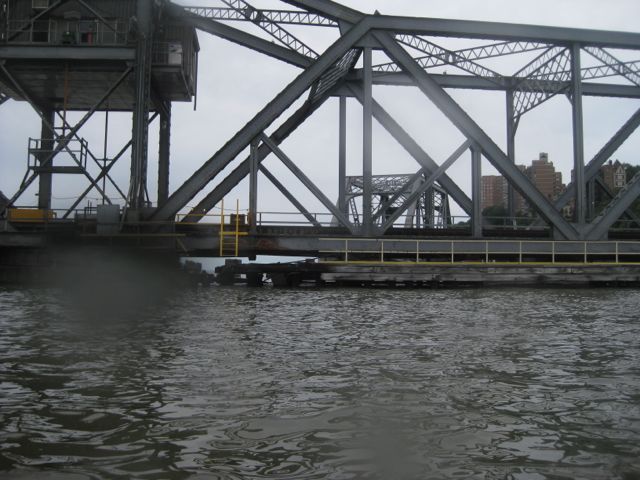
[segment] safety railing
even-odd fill
[[[33,169],[40,167],[40,161],[46,158],[55,152],[56,146],[56,141],[49,139],[29,138],[28,143],[28,168]],[[88,142],[83,138],[73,138],[68,140],[66,146],[55,158],[59,159],[66,156],[73,160],[72,166],[86,169],[87,165],[88,151]]]
[[[7,23],[7,39],[12,42],[19,43],[30,43],[60,45],[125,45],[129,43],[129,25],[128,20],[107,20],[106,24],[98,19],[67,20],[57,19],[46,19],[38,20],[24,19],[22,20],[12,20]]]
[[[320,252],[325,261],[344,263],[376,263],[380,264],[393,263],[425,264],[444,263],[450,264],[467,263],[494,265],[502,263],[533,264],[547,263],[554,264],[587,264],[602,263],[613,264],[640,263],[640,242],[628,241],[547,241],[525,240],[409,240],[395,239],[389,240],[357,238],[325,238],[319,240],[325,245]]]

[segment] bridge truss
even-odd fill
[[[312,224],[319,225],[301,203],[262,163],[273,154],[293,173],[351,235],[370,237],[384,235],[427,189],[436,187],[470,216],[472,237],[482,237],[481,186],[481,162],[484,157],[509,183],[509,205],[513,216],[514,192],[518,192],[551,228],[556,239],[577,240],[598,240],[606,238],[612,225],[627,211],[640,194],[640,175],[634,176],[597,217],[589,216],[588,185],[595,181],[600,168],[640,126],[640,108],[588,162],[584,155],[583,96],[640,99],[640,60],[628,61],[627,56],[640,53],[640,34],[538,26],[365,14],[329,0],[282,0],[287,9],[257,9],[247,0],[221,0],[219,7],[183,7],[168,1],[162,2],[163,14],[197,29],[238,44],[299,68],[299,75],[169,196],[164,195],[155,211],[146,218],[154,222],[173,221],[198,194],[207,193],[181,221],[198,222],[247,176],[250,184],[249,224],[255,229],[258,206],[258,178],[260,172],[275,184]],[[555,202],[544,196],[515,164],[515,140],[521,118],[529,112],[558,95],[567,97],[572,109],[574,180]],[[329,199],[282,148],[281,143],[331,98],[339,98],[339,202]],[[389,85],[416,88],[452,122],[466,140],[439,163],[373,98],[373,85]],[[418,162],[414,178],[423,178],[418,190],[395,201],[393,214],[382,223],[374,205],[375,183],[372,160],[374,119]],[[507,141],[505,152],[448,93],[450,89],[503,92]],[[363,150],[361,187],[362,211],[357,220],[349,214],[346,169],[346,120],[347,98],[362,105],[363,121]],[[145,148],[149,112],[143,110],[151,91],[139,87],[136,102],[139,108],[132,166],[138,165]],[[467,153],[472,159],[472,193],[469,197],[446,170]],[[302,28],[334,30],[335,42],[319,53],[298,35]],[[495,59],[508,57],[521,66],[514,72],[502,72],[489,67]],[[145,56],[151,54],[138,44],[134,68],[137,77],[144,81]],[[272,40],[247,33],[241,26],[249,23],[262,29]],[[248,148],[250,152],[230,174],[221,173]],[[449,39],[463,39],[469,45],[461,49],[446,48]],[[292,115],[278,120],[301,97],[306,100]],[[573,201],[575,217],[567,220],[561,211]],[[388,60],[378,64],[373,63],[373,52],[384,54]],[[145,179],[137,172],[135,181],[139,192]]]

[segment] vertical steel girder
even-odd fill
[[[164,102],[163,108],[159,109],[160,120],[159,137],[159,147],[158,182],[158,205],[163,204],[169,198],[170,174],[170,153],[171,131],[171,102]]]
[[[417,85],[421,90],[450,120],[462,133],[477,144],[488,159],[540,213],[565,239],[578,239],[578,233],[526,177],[510,162],[508,157],[462,108],[437,84],[389,34],[375,31],[374,36],[382,46],[391,59],[400,64],[414,79]]]
[[[163,221],[170,220],[200,191],[245,148],[253,138],[260,134],[304,93],[322,73],[340,59],[344,53],[368,31],[370,20],[367,18],[354,27],[327,49],[311,67],[304,71],[271,102],[263,109],[242,129],[209,160],[202,165],[182,186],[175,191],[164,205],[160,206],[151,219]]]
[[[372,49],[369,47],[365,47],[363,57],[363,90],[364,94],[363,109],[363,206],[362,233],[368,235],[373,234],[373,224],[372,220],[373,210],[373,202],[372,179],[373,171],[372,167],[373,139],[373,118],[372,114],[373,94],[372,88],[373,84],[372,79]]]
[[[51,109],[42,110],[43,119],[41,129],[41,149],[44,152],[53,151],[55,134],[55,130],[50,129],[55,126],[55,111]],[[38,209],[47,210],[51,209],[52,197],[52,184],[53,174],[41,172],[39,175]],[[48,155],[42,152],[39,159],[41,166],[46,163]],[[50,160],[49,167],[53,165],[53,159]]]
[[[516,155],[515,144],[517,128],[518,126],[515,119],[514,98],[514,93],[511,89],[506,92],[506,106],[507,156],[512,164],[516,165]],[[516,216],[515,205],[515,194],[513,186],[509,183],[508,185],[507,200],[507,206],[509,217],[513,218]]]
[[[434,159],[425,152],[418,144],[383,107],[374,100],[373,103],[373,116],[424,169],[429,173],[438,170],[438,165]],[[444,173],[440,178],[438,182],[445,190],[467,214],[471,214],[472,210],[472,204],[471,200],[453,180]],[[348,86],[351,91],[362,104],[364,100],[364,95],[362,89],[350,83]]]
[[[469,149],[471,142],[465,141],[447,160],[434,171],[429,176],[424,183],[421,183],[419,187],[405,200],[404,204],[393,213],[386,221],[381,230],[385,232],[392,227],[396,220],[413,204],[415,204],[419,197],[435,184],[451,165],[456,162],[465,151]]]
[[[136,4],[137,26],[137,41],[135,71],[135,101],[132,122],[132,146],[131,173],[128,200],[128,206],[135,210],[145,206],[148,199],[147,190],[148,140],[149,105],[151,96],[151,71],[153,40],[153,10],[154,4],[152,0],[137,0]]]
[[[475,238],[481,238],[483,233],[482,204],[482,190],[481,183],[482,167],[481,169],[482,151],[478,146],[472,145],[471,148],[472,157],[471,164],[472,176],[471,174],[472,186],[473,212],[471,222],[472,236]]]
[[[249,212],[248,219],[251,233],[257,233],[257,223],[258,193],[258,178],[259,162],[258,153],[259,141],[256,137],[250,144],[250,152],[249,159],[250,157],[249,188]]]
[[[573,137],[575,192],[575,220],[578,225],[584,225],[586,221],[586,184],[584,172],[584,136],[583,113],[582,90],[581,65],[581,49],[579,44],[573,44],[571,54],[572,80],[572,113]]]
[[[322,225],[317,220],[302,204],[266,167],[264,164],[260,164],[259,169],[264,175],[281,193],[314,227],[321,227]]]
[[[339,160],[338,177],[339,186],[338,201],[338,209],[346,216],[348,213],[348,208],[346,198],[346,172],[347,150],[347,97],[341,96],[339,100],[339,149],[338,156]]]
[[[357,232],[349,221],[330,200],[297,166],[276,144],[272,142],[270,138],[262,133],[261,140],[303,184],[338,220],[341,224],[349,229],[353,235]]]

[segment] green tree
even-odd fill
[[[507,224],[508,220],[509,214],[507,210],[504,206],[498,205],[488,207],[483,210],[482,214],[486,219],[485,223],[489,225],[503,226]]]

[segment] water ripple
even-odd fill
[[[637,478],[640,474],[640,299],[636,291],[578,290],[290,290],[224,288],[180,293],[154,306],[137,306],[135,316],[118,309],[99,311],[73,308],[58,290],[0,290],[0,474],[7,478],[155,478],[256,478],[501,478],[527,480],[570,478]]]

